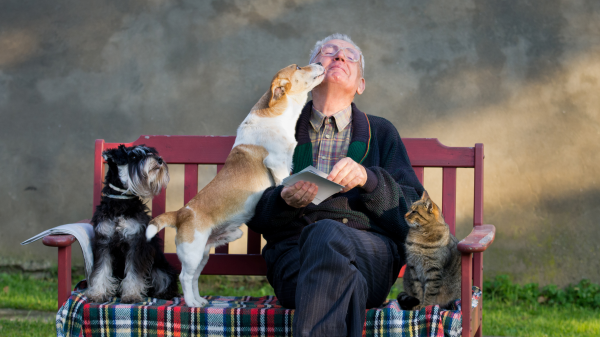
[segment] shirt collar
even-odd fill
[[[334,120],[337,127],[338,132],[346,128],[350,123],[352,119],[352,107],[351,105],[337,112],[331,116]],[[310,120],[311,125],[316,132],[320,130],[326,117],[328,117],[318,110],[313,105]]]

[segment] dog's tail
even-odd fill
[[[151,220],[146,230],[146,236],[148,242],[161,230],[165,227],[175,227],[177,216],[177,212],[177,211],[164,213],[155,218]]]

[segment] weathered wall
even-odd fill
[[[233,135],[239,123],[265,90],[275,71],[291,63],[306,64],[309,50],[315,41],[333,32],[346,32],[363,48],[366,59],[367,92],[355,101],[364,111],[390,119],[404,137],[435,137],[448,146],[469,146],[482,141],[486,152],[485,195],[485,222],[497,225],[497,239],[485,258],[486,274],[510,273],[519,281],[565,284],[585,277],[600,283],[599,241],[600,195],[600,2],[592,0],[466,1],[273,1],[257,2],[235,1],[40,1],[7,0],[0,2],[0,212],[1,219],[0,254],[4,259],[53,260],[55,252],[39,244],[21,247],[17,243],[46,228],[91,216],[92,143],[99,137],[111,141],[132,141],[142,134],[196,134]],[[459,236],[465,236],[470,225],[472,172],[459,173]],[[427,171],[426,184],[438,195],[439,172]]]

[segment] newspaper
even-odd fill
[[[85,273],[88,280],[93,268],[93,253],[91,243],[94,237],[94,230],[92,225],[88,223],[73,223],[59,226],[49,229],[30,238],[21,243],[22,246],[39,240],[48,235],[62,235],[69,234],[75,236],[82,250],[85,264]]]
[[[339,192],[345,187],[327,179],[327,174],[319,170],[312,166],[309,166],[303,170],[284,179],[283,178],[282,184],[287,187],[292,185],[299,181],[307,181],[316,184],[318,187],[317,195],[312,202],[317,205],[334,194]]]

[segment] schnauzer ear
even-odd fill
[[[129,153],[129,152],[125,146],[124,144],[120,144],[118,148],[121,151],[126,155],[130,154]]]
[[[122,165],[127,164],[127,160],[128,154],[126,147],[122,144],[117,148],[115,149],[111,149],[103,151],[102,155],[105,161],[109,163],[114,163],[118,165]]]
[[[103,151],[102,156],[105,161],[108,162],[112,160],[112,153],[111,155],[110,150],[105,150],[107,151]]]

